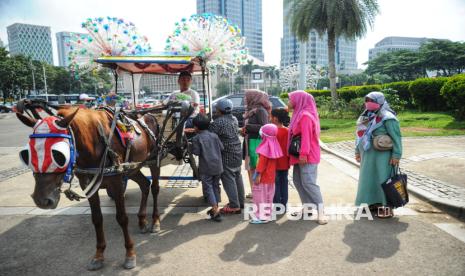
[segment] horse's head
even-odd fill
[[[18,119],[26,125],[33,128],[33,133],[30,137],[29,142],[26,146],[20,153],[20,158],[24,164],[28,166],[33,172],[35,183],[35,187],[32,196],[35,203],[39,208],[46,209],[55,209],[60,199],[60,189],[65,178],[70,176],[71,170],[67,170],[70,166],[72,170],[73,155],[74,153],[72,149],[73,145],[69,125],[79,109],[62,118],[51,116],[38,120],[25,116],[17,112]]]

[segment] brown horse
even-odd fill
[[[50,129],[66,131],[70,129],[74,133],[76,150],[78,155],[76,159],[76,167],[81,169],[90,168],[98,168],[106,148],[104,141],[98,131],[98,127],[101,123],[107,138],[111,130],[112,118],[106,111],[95,110],[63,108],[58,111],[58,117],[49,122]],[[48,156],[54,162],[49,162],[51,168],[55,163],[54,172],[46,171],[42,163],[41,169],[34,170],[35,187],[32,197],[37,206],[44,209],[52,209],[56,207],[60,198],[60,190],[66,173],[60,169],[63,164],[70,164],[65,162],[68,152],[60,153],[56,149],[62,146],[44,147],[43,152],[34,152],[36,159],[35,164],[32,159],[31,143],[38,143],[31,138],[29,144],[29,157],[27,150],[22,158],[29,160],[29,166],[37,165],[37,154],[44,163]],[[160,170],[157,164],[149,165],[152,177],[152,183],[141,173],[140,168],[134,169],[127,174],[129,178],[137,183],[140,187],[142,194],[138,215],[140,231],[145,232],[157,232],[160,227],[160,220],[157,205],[157,200],[159,192],[159,176]],[[123,174],[111,176],[104,176],[101,188],[107,188],[115,201],[116,209],[116,218],[123,231],[125,241],[126,257],[123,265],[127,270],[136,267],[136,255],[133,242],[128,231],[128,218],[125,208]],[[126,160],[126,150],[119,139],[114,134],[111,140],[110,147],[116,154],[118,161],[143,162],[148,158],[151,152],[156,151],[156,141],[145,131],[141,131],[140,135],[136,135],[132,141],[129,156]],[[95,228],[97,241],[96,252],[88,266],[89,271],[103,268],[104,252],[106,245],[103,228],[103,220],[98,192],[95,192],[88,200],[91,208],[93,224]],[[34,133],[43,132],[43,123],[49,116],[40,121],[17,112],[17,118],[27,126],[34,128]],[[157,121],[151,115],[144,115],[142,118],[148,128],[157,136]],[[151,189],[153,197],[153,210],[151,226],[147,220],[146,204]],[[80,174],[76,172],[81,188],[86,188],[91,180],[92,175],[86,174]],[[53,141],[41,142],[45,145],[54,143]],[[139,129],[144,129],[139,121]],[[111,161],[104,166],[112,166]]]

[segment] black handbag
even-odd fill
[[[382,187],[385,194],[388,206],[392,208],[396,208],[401,207],[405,205],[409,202],[409,197],[407,187],[407,175],[402,173],[398,166],[393,166],[390,178],[383,183]]]
[[[295,135],[297,136],[292,136],[289,147],[288,151],[290,155],[297,157],[301,156],[300,155],[301,143],[301,136],[299,135]]]

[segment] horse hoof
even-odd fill
[[[150,231],[152,233],[157,233],[161,231],[161,229],[160,224],[153,224]]]
[[[140,233],[143,234],[147,233],[151,230],[148,224],[140,228]]]
[[[87,269],[90,271],[95,271],[101,269],[103,266],[103,260],[101,259],[92,259],[88,265],[87,264]]]
[[[132,269],[136,267],[136,256],[131,256],[133,257],[126,257],[125,261],[123,265],[124,268],[127,269]]]

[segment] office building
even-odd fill
[[[383,53],[391,52],[401,50],[408,50],[415,51],[419,49],[422,44],[429,40],[429,38],[425,38],[403,37],[392,36],[390,37],[386,37],[377,43],[376,43],[374,48],[369,49],[369,60],[373,59]]]
[[[11,55],[22,55],[31,57],[34,60],[42,61],[47,63],[53,65],[53,61],[52,44],[50,27],[27,24],[16,23],[7,27],[8,40],[9,46],[9,51]]]
[[[356,58],[357,44],[356,40],[347,40],[341,37],[336,40],[336,51],[335,55],[336,67],[337,71],[343,71],[347,72],[356,71],[358,66]],[[328,56],[327,35],[320,36],[314,31],[310,31],[309,39],[306,45],[306,64],[324,67],[328,67]],[[291,32],[290,28],[285,19],[283,22],[283,37],[281,40],[281,60],[280,65],[283,67],[300,62],[300,42]],[[284,18],[286,18],[287,14],[286,8],[283,7]]]
[[[210,13],[222,16],[226,18],[234,24],[238,25],[241,30],[242,34],[246,39],[246,46],[249,50],[249,54],[260,60],[264,60],[262,41],[262,0],[197,0],[197,14]]]
[[[68,32],[58,32],[60,33],[56,33],[58,55],[58,58],[59,66],[68,67],[69,65],[69,60],[68,60],[70,49],[70,39],[73,37],[80,36],[85,37],[89,36],[87,34]]]

